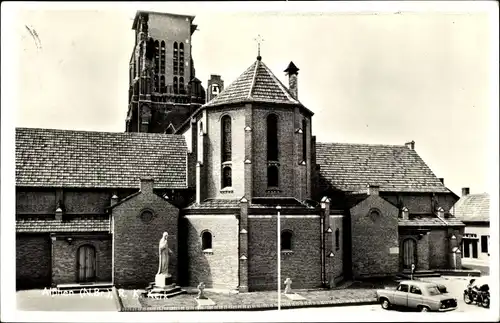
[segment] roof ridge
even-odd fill
[[[253,89],[254,89],[256,81],[258,68],[261,61],[259,60],[258,59],[255,63],[254,74],[253,73],[252,83],[250,87],[249,92],[247,98],[250,99],[252,98]]]
[[[288,100],[293,101],[291,102],[301,103],[291,95],[288,90],[267,66],[262,62],[262,64],[265,69],[269,74],[271,77],[280,88],[285,95],[287,96]]]
[[[327,145],[336,145],[355,146],[374,146],[393,147],[406,147],[405,145],[387,144],[375,144],[355,143],[349,143],[329,142],[316,142],[316,145],[322,145],[320,144]]]
[[[128,132],[106,131],[84,130],[63,129],[49,128],[41,128],[19,127],[15,127],[16,133],[18,130],[25,131],[35,131],[54,132],[77,133],[94,134],[111,135],[140,136],[148,136],[157,137],[161,136],[166,137],[175,137],[179,138],[183,135],[172,134],[158,133],[136,132]]]

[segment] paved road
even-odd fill
[[[117,311],[112,295],[108,292],[89,294],[55,294],[51,294],[42,290],[38,289],[36,290],[31,290],[19,291],[16,293],[17,309],[25,311]]]

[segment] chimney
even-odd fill
[[[367,190],[367,194],[370,195],[379,195],[379,186],[373,185],[368,185],[367,188],[368,188]]]
[[[151,178],[141,178],[140,183],[140,191],[143,193],[153,193],[153,188],[154,180]]]
[[[117,204],[118,200],[119,199],[117,195],[113,195],[111,198],[111,202],[110,205],[113,206],[116,204]]]
[[[299,69],[295,66],[295,64],[291,61],[289,65],[285,71],[284,71],[289,77],[289,90],[294,99],[298,99],[298,92],[297,77]]]
[[[470,191],[471,190],[467,187],[463,187],[465,188],[462,188],[462,197],[469,195]]]
[[[406,147],[412,150],[416,149],[415,148],[415,143],[413,140],[410,142],[405,143]]]
[[[440,182],[444,185],[444,178],[439,178]]]
[[[409,211],[407,207],[403,207],[402,212],[402,219],[405,220],[409,220]]]

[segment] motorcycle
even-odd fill
[[[477,306],[481,306],[485,308],[489,308],[490,304],[490,300],[489,285],[485,284],[478,288],[474,283],[476,280],[472,279],[467,287],[464,291],[464,302],[467,304],[471,304],[475,302]]]

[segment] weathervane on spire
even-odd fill
[[[254,39],[258,44],[258,54],[257,59],[260,61],[261,60],[260,49],[261,42],[265,41],[264,40],[263,38],[259,33],[258,36],[255,38]]]

